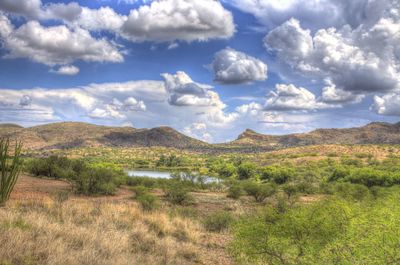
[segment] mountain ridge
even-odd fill
[[[318,129],[305,133],[299,133],[283,135],[271,135],[259,133],[251,129],[247,129],[235,140],[227,143],[211,144],[195,139],[183,134],[171,127],[163,126],[147,129],[141,129],[130,127],[113,127],[80,122],[62,122],[35,126],[25,128],[15,124],[0,124],[0,137],[8,137],[22,140],[25,144],[25,148],[33,150],[77,148],[84,147],[121,147],[125,148],[142,147],[169,147],[173,148],[209,151],[237,151],[250,152],[311,145],[336,144],[400,144],[400,122],[394,124],[382,122],[373,122],[361,127],[346,128],[340,129],[336,128]]]
[[[237,139],[228,144],[232,145],[244,146],[249,145],[260,145],[266,147],[281,148],[310,145],[333,144],[400,144],[400,122],[394,124],[382,122],[373,122],[364,126],[349,128],[324,128],[318,129],[305,133],[298,133],[283,135],[271,135],[258,133],[250,129],[246,129]]]

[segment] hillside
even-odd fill
[[[343,129],[318,129],[308,133],[281,135],[266,135],[258,133],[248,129],[239,136],[238,139],[228,144],[231,148],[238,147],[255,147],[272,149],[312,145],[337,144],[400,144],[400,123],[394,124],[375,122],[362,127]]]
[[[63,122],[25,128],[12,124],[0,124],[0,137],[8,137],[21,139],[24,143],[26,148],[31,150],[76,148],[83,147],[122,147],[126,148],[135,147],[167,147],[215,152],[248,152],[272,150],[291,147],[315,145],[344,144],[400,144],[400,123],[395,124],[383,123],[372,123],[363,127],[344,129],[320,129],[307,133],[283,135],[264,135],[248,129],[240,135],[238,139],[229,143],[212,145],[189,137],[169,127],[160,127],[149,129],[137,129],[130,127],[112,127],[74,122]]]
[[[25,148],[33,150],[46,149],[60,149],[80,147],[100,147],[104,146],[131,147],[144,147],[157,146],[183,148],[191,149],[203,147],[207,147],[208,144],[186,136],[169,127],[161,127],[150,129],[137,129],[130,127],[114,127],[100,126],[91,124],[74,122],[63,122],[25,128],[6,125],[0,126],[0,137],[9,137],[22,140],[24,142]]]

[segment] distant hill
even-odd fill
[[[375,122],[359,128],[339,129],[320,129],[307,133],[283,135],[264,135],[248,129],[239,136],[237,140],[222,144],[209,144],[189,137],[169,127],[160,127],[149,129],[138,129],[130,127],[111,127],[75,122],[63,122],[25,128],[12,124],[0,124],[0,137],[8,137],[20,139],[24,142],[25,148],[32,150],[77,148],[82,147],[153,147],[158,146],[214,152],[228,152],[232,151],[247,152],[252,152],[266,150],[272,150],[293,147],[315,145],[346,144],[400,144],[400,123],[394,124]]]
[[[379,122],[374,122],[362,127],[343,129],[318,129],[308,133],[293,134],[285,135],[266,135],[258,133],[248,129],[239,136],[238,139],[228,144],[230,147],[254,147],[270,149],[274,149],[301,146],[329,144],[400,144],[400,123],[394,124]]]
[[[206,148],[209,144],[203,142],[184,135],[169,127],[161,127],[150,129],[137,129],[130,127],[111,127],[75,122],[63,122],[25,128],[8,125],[0,125],[0,137],[8,137],[20,139],[24,142],[25,148],[33,150],[44,149],[60,149],[80,147],[101,147],[105,146],[124,147],[144,147],[157,146],[181,148],[187,149]]]

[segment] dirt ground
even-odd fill
[[[11,200],[18,200],[41,199],[51,199],[55,197],[57,193],[65,191],[72,191],[72,185],[65,181],[61,180],[57,180],[42,178],[33,177],[26,175],[21,175],[18,180],[10,197]],[[132,197],[133,193],[127,187],[121,187],[114,196],[99,196],[95,197],[81,196],[75,195],[71,193],[70,199],[75,200],[94,200],[117,201],[121,201],[126,200]]]

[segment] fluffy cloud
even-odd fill
[[[399,58],[400,50],[400,14],[392,14],[379,20],[375,25],[363,25],[353,30],[348,25],[340,29],[331,28],[319,30],[312,36],[310,31],[302,29],[298,21],[294,19],[289,20],[269,33],[265,39],[265,44],[269,49],[277,52],[278,57],[292,68],[306,76],[323,80],[326,84],[324,91],[326,101],[359,101],[363,94],[374,93],[385,93],[399,88],[400,80],[400,62]]]
[[[323,88],[322,91],[322,101],[329,104],[333,104],[354,103],[359,103],[363,100],[365,96],[361,94],[353,94],[352,92],[341,90],[343,89],[337,89],[336,86],[329,81],[326,81],[328,85]]]
[[[83,29],[79,28],[70,29],[63,25],[59,26],[45,27],[34,21],[30,21],[15,30],[10,22],[4,15],[0,15],[0,34],[4,48],[9,51],[6,55],[7,58],[28,58],[34,61],[48,65],[68,64],[76,60],[81,60],[91,62],[122,62],[123,58],[122,54],[115,45],[104,39],[96,39],[91,36],[89,32]]]
[[[317,29],[332,27],[339,27],[348,24],[354,28],[362,24],[368,24],[376,22],[392,3],[397,0],[308,0],[285,0],[281,1],[271,0],[225,0],[225,2],[234,6],[245,12],[252,14],[264,25],[271,29],[292,18],[299,20],[308,28]]]
[[[183,132],[189,136],[192,137],[208,142],[212,142],[213,139],[210,133],[207,132],[207,125],[204,123],[194,123],[184,128]]]
[[[162,74],[165,80],[165,87],[168,94],[168,103],[173,106],[182,107],[190,107],[199,115],[204,117],[209,123],[213,123],[216,126],[223,126],[236,120],[240,116],[236,113],[225,113],[224,110],[226,106],[221,100],[218,94],[212,90],[212,87],[207,85],[196,83],[184,72],[180,71],[174,75],[170,74]]]
[[[379,114],[384,115],[396,116],[400,116],[400,94],[395,93],[391,93],[383,96],[375,96],[373,106],[372,104],[371,109],[375,111]]]
[[[143,101],[139,101],[133,97],[128,97],[122,102],[115,97],[111,103],[105,105],[104,108],[100,107],[97,107],[89,113],[89,117],[97,119],[126,119],[127,112],[144,111],[146,110],[146,106]]]
[[[180,106],[220,106],[223,104],[220,100],[218,95],[216,92],[212,91],[210,86],[200,84],[193,81],[185,72],[179,71],[175,75],[167,74],[162,74],[165,80],[165,86],[170,95],[168,100],[171,105]]]
[[[58,19],[68,21],[73,21],[78,18],[81,14],[82,12],[82,8],[78,3],[74,2],[71,2],[67,4],[61,3],[54,3],[48,4],[39,12],[37,13],[41,14],[36,18],[39,19]]]
[[[263,81],[267,79],[267,65],[260,60],[257,59],[242,52],[240,52],[230,48],[227,48],[220,51],[215,54],[214,59],[211,66],[214,72],[215,77],[215,81],[226,84],[237,84],[248,83],[254,81]]]
[[[125,22],[126,22],[127,18],[126,16],[116,13],[112,8],[108,7],[102,7],[98,9],[90,9],[86,7],[82,7],[82,11],[79,16],[73,23],[74,24],[89,30],[93,30],[95,31],[102,30],[106,30],[114,32],[118,32]]]
[[[94,84],[76,88],[60,89],[46,89],[40,88],[21,90],[0,89],[0,102],[4,102],[3,107],[0,106],[0,116],[9,117],[14,114],[16,116],[9,121],[18,122],[25,124],[35,124],[45,121],[50,122],[50,121],[73,120],[78,119],[82,121],[91,121],[91,119],[103,119],[107,124],[107,121],[118,124],[127,119],[129,115],[137,115],[134,113],[144,113],[146,109],[145,101],[155,100],[160,101],[167,96],[162,82],[154,81],[131,81],[133,82],[119,83]],[[36,114],[30,119],[30,112]]]
[[[122,35],[131,40],[138,42],[146,41],[165,42],[172,42],[176,40],[182,40],[190,42],[195,40],[204,41],[211,39],[224,39],[229,38],[234,34],[235,30],[232,14],[223,7],[219,1],[209,0],[198,1],[194,0],[157,0],[148,5],[142,6],[137,9],[131,10],[127,20],[122,28]]]
[[[280,26],[269,32],[267,36],[264,39],[264,43],[267,49],[273,50],[277,52],[279,57],[286,61],[294,64],[302,61],[309,56],[313,49],[313,40],[310,34],[310,30],[306,30],[302,29],[298,20],[294,19],[291,19],[286,22]]]
[[[60,66],[57,70],[54,71],[53,69],[51,72],[62,75],[75,75],[79,73],[80,69],[78,67],[71,65]]]
[[[53,19],[60,20],[71,21],[77,19],[81,13],[82,9],[80,5],[75,2],[71,2],[67,4],[61,3],[51,3],[44,5],[42,4],[41,0],[4,0],[0,2],[0,10],[12,14],[26,17],[30,19],[43,20]]]
[[[0,10],[14,14],[37,18],[39,15],[40,17],[42,2],[41,4],[41,0],[4,0],[0,1]]]
[[[254,102],[250,102],[252,103],[242,105],[237,107],[236,110],[241,116],[245,116],[258,117],[259,114],[263,112],[263,107],[261,104]]]
[[[35,125],[39,123],[71,120],[109,125],[132,124],[136,127],[156,127],[162,124],[173,127],[188,134],[187,126],[191,128],[194,136],[205,141],[225,140],[224,136],[219,134],[223,130],[228,130],[234,127],[233,122],[237,120],[241,114],[237,112],[226,112],[224,103],[219,98],[217,93],[213,91],[218,98],[213,105],[190,105],[180,106],[174,105],[169,102],[170,93],[165,82],[157,81],[131,81],[123,83],[112,83],[92,84],[85,86],[60,89],[48,89],[38,88],[18,90],[6,89],[0,89],[0,121],[19,123],[23,125]],[[185,73],[178,73],[183,79],[192,80]],[[200,86],[206,87],[207,92],[211,87],[194,83]]]
[[[297,87],[291,84],[287,85],[283,84],[276,84],[276,91],[271,91],[267,98],[265,105],[265,110],[272,111],[290,111],[309,110],[313,110],[330,107],[328,105],[318,101],[315,95],[306,89],[301,87]]]

